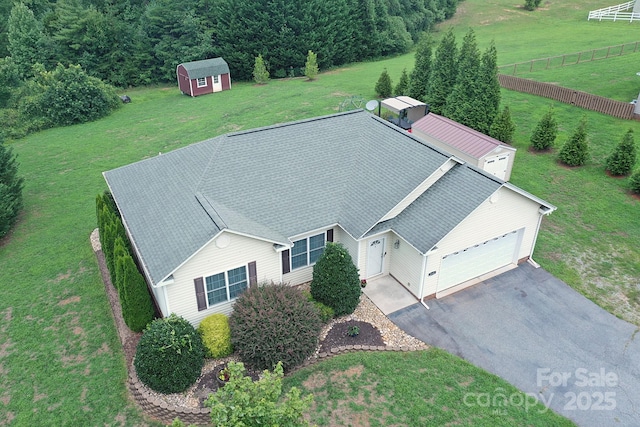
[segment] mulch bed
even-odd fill
[[[385,344],[378,329],[369,323],[361,321],[345,321],[347,322],[336,323],[329,331],[326,337],[321,343],[320,352],[330,352],[331,348],[350,345],[384,346]],[[348,330],[355,325],[359,328],[359,334],[353,337],[348,335]]]

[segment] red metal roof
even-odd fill
[[[442,116],[433,113],[429,113],[412,124],[412,128],[430,136],[461,151],[475,158],[479,158],[489,153],[499,146],[511,147],[495,139],[459,123]]]

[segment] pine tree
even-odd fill
[[[481,57],[481,64],[478,75],[478,91],[476,95],[470,102],[476,119],[473,128],[485,134],[488,134],[495,118],[498,114],[501,97],[501,87],[498,79],[497,56],[497,51],[493,42],[489,46]]]
[[[532,148],[539,151],[542,150],[546,150],[552,147],[555,141],[558,131],[558,127],[554,112],[551,106],[538,123],[531,136],[530,140]]]
[[[307,59],[305,65],[305,70],[304,74],[309,80],[313,80],[317,77],[319,70],[317,59],[317,55],[313,51],[309,50],[307,55]]]
[[[463,40],[459,54],[458,71],[457,79],[452,91],[447,98],[443,114],[447,117],[462,124],[478,130],[477,128],[481,121],[486,119],[482,115],[482,111],[478,111],[477,106],[478,97],[481,97],[480,88],[480,83],[478,78],[479,70],[481,66],[481,56],[478,48],[474,31],[470,28]]]
[[[396,95],[403,95],[407,94],[411,97],[418,100],[425,101],[432,65],[432,45],[433,41],[429,35],[425,33],[421,37],[416,48],[414,68],[412,70],[408,86],[408,93],[399,93],[397,86],[396,89]],[[399,87],[403,79],[402,78],[398,85]]]
[[[0,138],[0,238],[6,235],[17,220],[17,218],[23,206],[22,192],[24,183],[24,179],[18,176],[18,164],[11,148],[7,148]]]
[[[121,285],[124,291],[124,297],[125,303],[122,308],[124,321],[130,329],[136,332],[140,332],[153,320],[154,314],[154,308],[145,280],[138,270],[133,259],[130,255],[126,255],[119,258],[117,270],[122,272]]]
[[[436,49],[432,64],[425,97],[425,102],[429,104],[430,111],[439,114],[443,114],[446,104],[447,97],[451,92],[455,84],[458,71],[458,54],[455,36],[451,27],[445,35],[444,35]]]
[[[395,95],[398,96],[403,96],[408,95],[409,82],[409,78],[405,67],[402,72],[400,79],[394,90]],[[418,98],[413,98],[416,99]]]
[[[613,175],[621,176],[630,174],[636,162],[636,148],[632,129],[629,129],[615,149],[606,160],[606,169]]]
[[[266,84],[269,79],[269,73],[266,67],[265,63],[261,54],[260,54],[255,58],[254,69],[253,73],[254,81],[258,84]]]
[[[515,133],[515,126],[512,120],[509,108],[508,106],[505,106],[503,110],[497,115],[492,124],[490,130],[489,135],[494,138],[500,141],[507,143],[512,143],[513,134]]]
[[[631,191],[637,194],[640,194],[640,170],[635,172],[634,172],[629,179],[629,184]]]
[[[589,157],[589,153],[586,129],[586,118],[583,116],[573,134],[560,151],[559,156],[559,160],[566,165],[571,166],[580,166],[585,164]]]
[[[392,82],[390,77],[385,67],[385,69],[382,72],[375,86],[375,91],[378,96],[382,98],[387,98],[391,96],[392,92]]]

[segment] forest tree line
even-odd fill
[[[255,57],[261,53],[273,77],[281,77],[300,73],[309,49],[318,54],[318,66],[322,69],[347,63],[407,52],[422,32],[430,30],[435,24],[453,16],[459,0],[184,0],[179,2],[172,0],[23,0],[0,0],[0,75],[16,68],[21,79],[34,77],[33,64],[40,63],[47,70],[53,70],[58,65],[79,64],[88,75],[118,87],[136,86],[173,81],[177,64],[183,62],[220,56],[227,60],[234,80],[250,80]]]

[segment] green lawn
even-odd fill
[[[107,118],[92,123],[41,132],[10,143],[19,157],[21,175],[25,175],[25,210],[12,234],[0,242],[0,425],[144,425],[148,424],[127,397],[124,360],[88,236],[95,227],[94,197],[106,188],[101,172],[226,132],[336,112],[346,96],[357,95],[370,100],[378,75],[386,66],[395,84],[403,68],[411,69],[414,55],[409,54],[377,62],[360,63],[321,74],[316,82],[301,79],[274,81],[264,86],[235,82],[231,91],[192,99],[180,94],[175,86],[126,90],[132,101]],[[637,220],[640,203],[627,194],[625,180],[610,178],[604,174],[603,160],[629,127],[640,133],[640,122],[627,122],[555,102],[560,127],[559,146],[568,138],[583,113],[587,116],[593,159],[586,167],[570,170],[556,165],[555,153],[532,154],[527,151],[529,135],[551,101],[505,90],[502,99],[511,109],[518,129],[515,144],[518,149],[512,182],[560,207],[543,224],[534,257],[544,267],[616,315],[638,323],[637,280],[640,275],[640,224]],[[549,7],[529,14],[510,1],[465,0],[454,22],[459,41],[470,24],[474,26],[482,50],[492,38],[497,45],[500,65],[628,41],[635,24],[586,22],[588,10],[609,5],[589,0],[545,4]],[[607,72],[597,62],[578,65],[585,79],[593,72],[604,76],[587,83],[572,82],[555,70],[548,72],[548,81],[565,82],[624,100],[638,92],[632,86],[615,88],[607,82],[626,79],[631,66]],[[444,377],[456,373],[443,366]],[[477,369],[471,377],[486,375]]]

